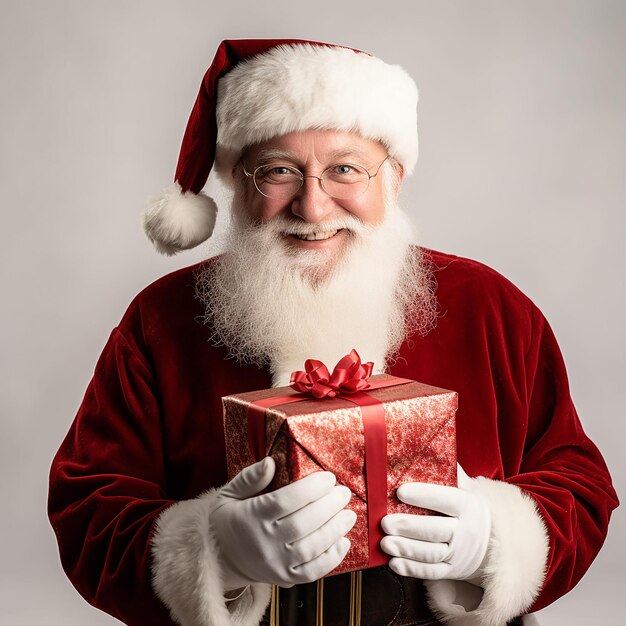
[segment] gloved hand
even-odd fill
[[[389,565],[392,570],[400,575],[430,580],[442,579],[471,580],[480,576],[486,555],[491,527],[491,515],[486,500],[474,487],[471,480],[458,465],[458,487],[453,487],[422,483],[406,483],[398,488],[397,495],[400,500],[411,505],[443,513],[449,517],[412,514],[389,514],[382,519],[382,527],[387,535],[381,541],[382,550],[392,556]]]
[[[356,513],[344,509],[351,497],[351,491],[346,486],[335,486],[335,476],[329,472],[317,472],[271,493],[256,495],[270,484],[275,472],[275,462],[270,456],[261,461],[244,469],[219,491],[216,506],[210,514],[209,520],[218,544],[225,590],[232,590],[254,582],[270,583],[286,587],[319,579],[336,567],[343,559],[350,546],[349,540],[345,536],[355,523]]]

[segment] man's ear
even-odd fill
[[[405,172],[403,166],[399,163],[397,163],[398,172],[396,186],[397,186],[396,193],[399,193],[401,187],[405,176]]]
[[[397,198],[399,194],[405,176],[405,172],[403,166],[399,162],[394,159],[391,163],[392,167],[394,171],[394,175],[392,179],[393,183],[393,192],[395,197]]]
[[[248,177],[244,174],[244,168],[242,158],[231,168],[232,183],[234,188],[239,195],[240,193],[240,198],[246,203],[249,199],[250,193]]]

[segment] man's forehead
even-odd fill
[[[301,159],[301,154],[293,151],[276,148],[266,148],[258,151],[254,156],[256,162],[263,162],[273,160],[280,160],[297,161]],[[370,153],[356,146],[343,149],[334,150],[324,154],[325,157],[330,160],[345,159],[356,159],[365,160],[371,157]]]
[[[256,162],[263,162],[276,159],[298,162],[314,158],[320,161],[332,161],[350,159],[362,162],[383,157],[388,153],[379,141],[364,138],[354,132],[319,130],[310,130],[308,131],[296,132],[274,138],[246,149],[243,156]]]

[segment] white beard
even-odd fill
[[[387,207],[385,220],[380,226],[366,226],[350,215],[330,228],[346,228],[351,234],[339,258],[329,258],[323,253],[290,249],[285,245],[283,232],[312,232],[316,227],[299,219],[288,219],[278,216],[264,224],[250,224],[240,217],[232,222],[226,253],[197,274],[196,293],[205,306],[205,322],[212,327],[214,344],[226,346],[231,356],[242,362],[270,366],[274,386],[288,385],[291,371],[303,369],[305,360],[311,357],[323,361],[330,371],[341,357],[356,349],[363,362],[374,361],[374,372],[381,372],[390,364],[406,335],[416,331],[424,334],[433,326],[436,315],[435,285],[428,263],[418,248],[410,246],[412,231],[408,216],[395,205]]]

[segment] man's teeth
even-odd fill
[[[334,230],[330,231],[325,231],[306,234],[295,234],[293,235],[302,240],[312,241],[317,240],[322,240],[330,238],[337,234],[338,230]]]

